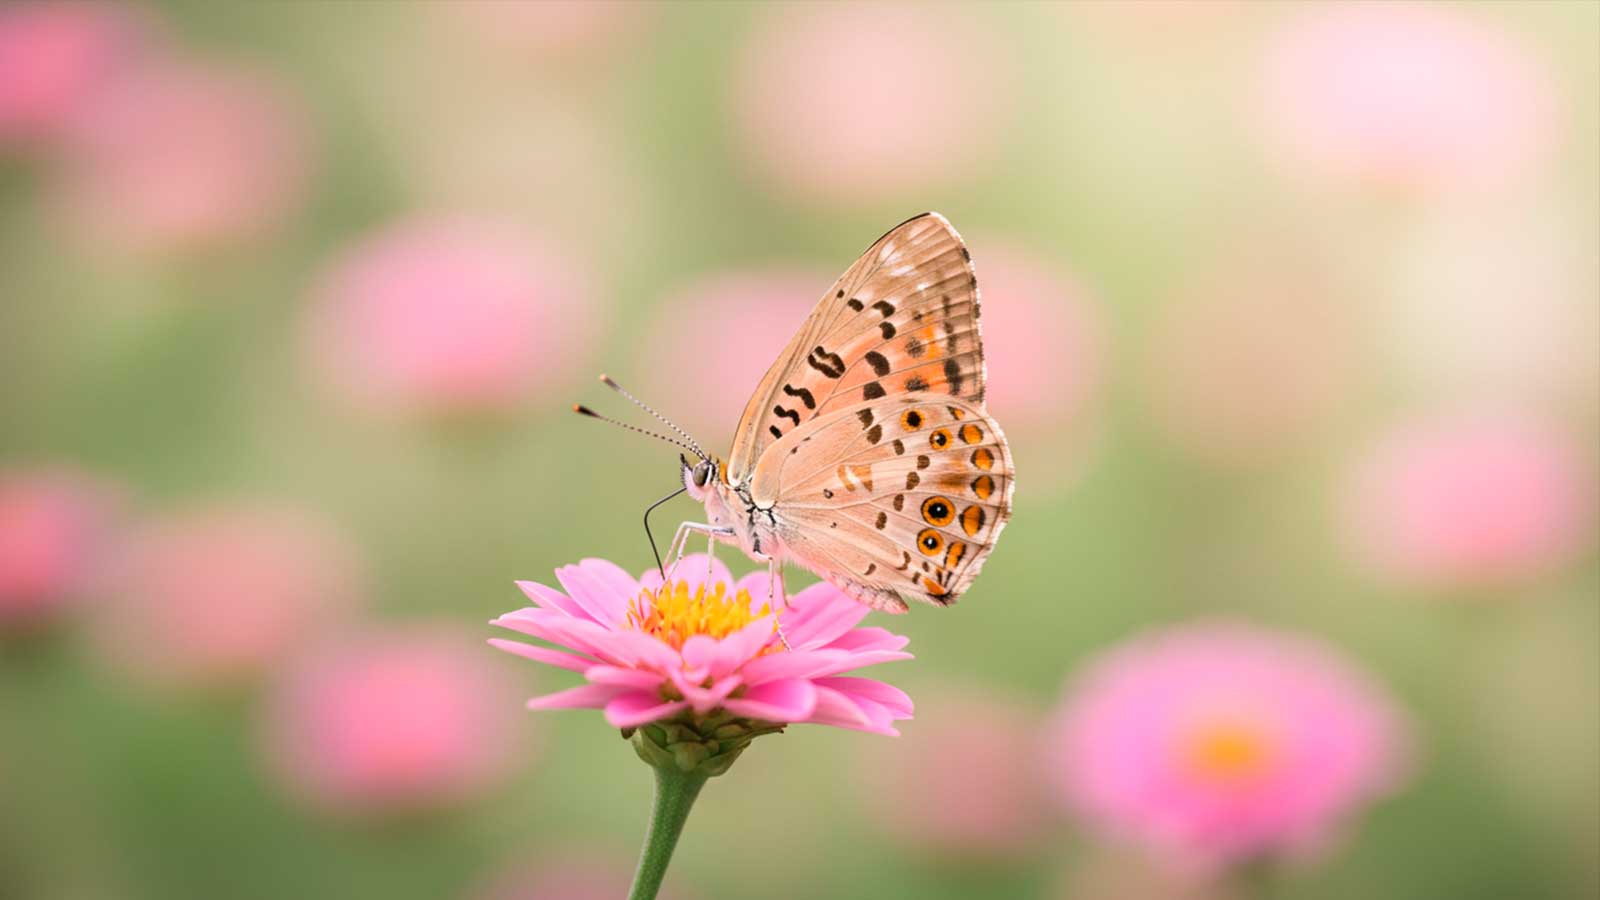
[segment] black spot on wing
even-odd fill
[[[870,351],[864,355],[865,361],[873,368],[875,375],[881,377],[888,374],[890,370],[890,364],[886,357],[882,354],[876,351]]]
[[[846,305],[853,311],[859,312],[865,307],[860,300],[855,298],[851,298]]]
[[[871,426],[874,420],[874,415],[871,409],[864,409],[857,412],[857,416],[863,428]]]
[[[869,383],[863,387],[863,398],[866,400],[873,400],[878,399],[886,395],[886,391],[879,382],[874,381]]]
[[[783,434],[781,430],[777,426],[773,425],[774,426],[769,426],[769,430],[775,438],[782,438]]]
[[[883,430],[881,423],[873,426],[867,431],[866,436],[870,443],[877,444],[881,439]]]
[[[814,410],[816,407],[814,396],[809,389],[803,388],[796,389],[786,383],[782,389],[786,395],[799,398],[808,410]]]
[[[884,340],[892,339],[897,332],[895,327],[890,321],[882,321],[879,326]]]
[[[961,367],[956,358],[948,357],[945,361],[943,368],[952,395],[959,395],[963,380],[961,372]]]
[[[829,352],[819,345],[813,349],[807,357],[807,363],[827,377],[835,379],[842,377],[846,368],[845,364],[841,357],[834,353]]]
[[[919,375],[913,375],[906,380],[905,385],[906,390],[915,392],[928,390],[929,386],[927,381]]]
[[[773,410],[774,414],[779,417],[785,417],[791,419],[794,425],[798,426],[801,421],[798,411],[787,409],[781,405],[776,405]]]
[[[887,318],[895,312],[895,306],[887,301],[880,300],[873,303],[872,306],[875,310],[879,311],[884,318]]]

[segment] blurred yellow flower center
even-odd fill
[[[728,595],[726,583],[717,583],[709,589],[702,585],[691,592],[687,582],[680,581],[663,587],[655,592],[645,589],[631,602],[627,615],[627,624],[634,629],[643,632],[679,649],[690,637],[701,635],[719,639],[738,631],[752,622],[770,614],[770,607],[766,604],[752,612],[749,592],[741,589],[734,595]]]
[[[1224,720],[1201,725],[1186,736],[1183,748],[1183,761],[1187,770],[1202,779],[1217,784],[1236,785],[1255,780],[1267,773],[1276,758],[1276,743],[1269,731],[1258,723]]]

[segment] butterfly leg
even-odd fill
[[[783,580],[783,568],[780,560],[774,557],[769,559],[769,575],[768,606],[777,612],[777,633],[785,649],[792,651],[783,628],[782,619],[782,612],[788,612],[787,595]],[[774,594],[776,590],[778,604],[774,605]]]
[[[719,539],[726,540],[734,538],[735,532],[731,527],[719,527],[701,523],[685,522],[680,524],[669,547],[668,555],[671,560],[666,579],[670,580],[686,551],[688,538],[692,534],[705,534],[709,541],[714,544]]]

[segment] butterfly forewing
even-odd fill
[[[729,474],[736,482],[751,473],[769,445],[818,416],[854,404],[904,392],[930,392],[982,403],[985,377],[978,327],[978,293],[969,255],[958,234],[942,216],[930,212],[901,224],[874,243],[830,289],[762,380],[741,418],[729,462]]]

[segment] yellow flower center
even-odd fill
[[[730,597],[725,583],[718,582],[709,589],[703,585],[691,592],[687,582],[679,581],[652,592],[645,588],[630,604],[627,614],[627,625],[635,630],[648,634],[678,649],[691,637],[699,635],[720,639],[740,630],[752,622],[770,614],[768,603],[752,612],[749,592],[742,589]]]
[[[1277,756],[1276,740],[1263,723],[1228,719],[1201,724],[1185,736],[1182,748],[1183,763],[1188,771],[1201,779],[1214,784],[1236,786],[1259,779],[1269,771]]]

